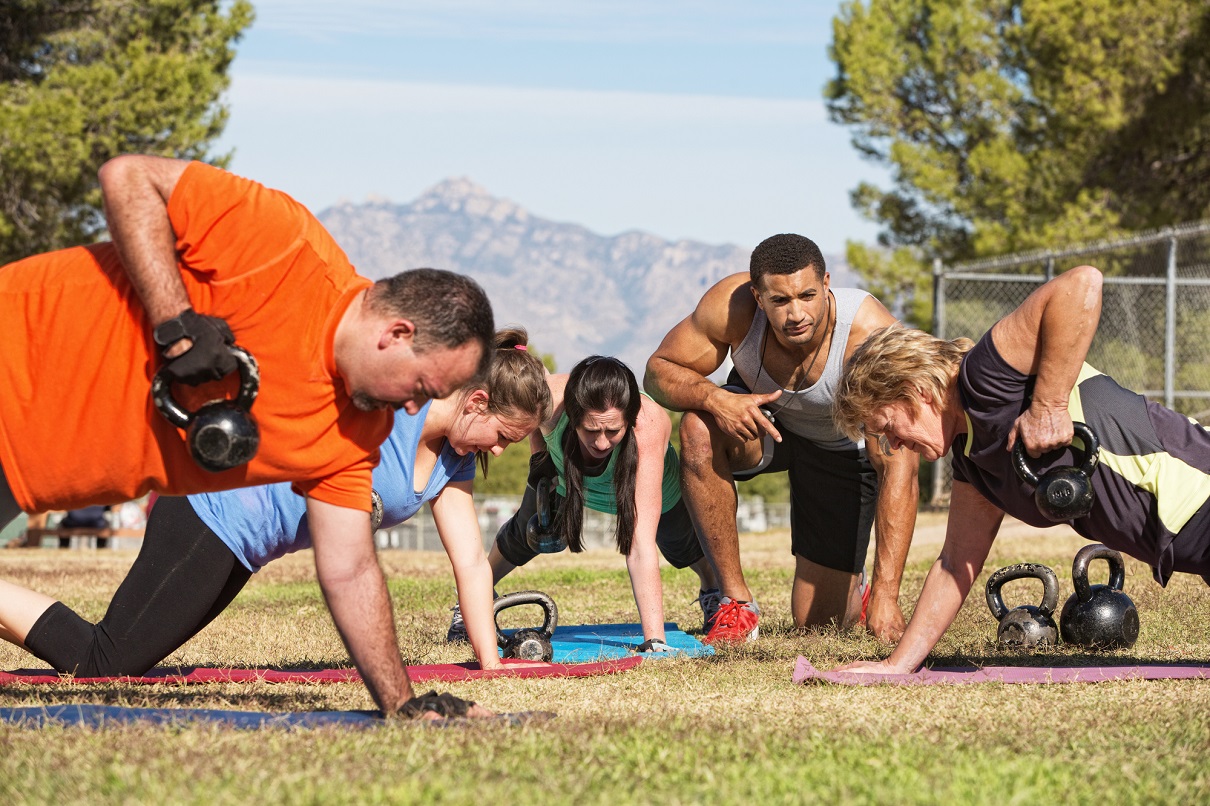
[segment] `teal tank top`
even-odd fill
[[[583,478],[585,504],[590,510],[615,515],[617,510],[613,487],[615,465],[618,454],[615,450],[610,456],[604,472],[597,476]],[[662,487],[662,513],[669,510],[679,502],[681,497],[679,459],[673,446],[669,442],[664,458],[664,467]],[[561,444],[562,438],[569,424],[569,417],[564,412],[552,432],[544,437],[547,449],[558,472],[558,494],[566,496],[565,475],[565,460]]]

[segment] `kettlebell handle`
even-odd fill
[[[157,409],[167,421],[178,428],[186,429],[192,421],[197,412],[189,412],[176,401],[171,392],[171,382],[161,367],[151,381],[151,397]],[[238,393],[233,403],[245,411],[249,411],[258,394],[259,388],[259,369],[255,358],[245,349],[236,345],[229,345],[227,349],[237,360],[237,367],[240,381]]]
[[[1084,444],[1084,457],[1079,469],[1090,477],[1099,462],[1099,440],[1089,426],[1082,422],[1073,421],[1073,430]],[[1018,438],[1013,448],[1012,455],[1013,464],[1018,477],[1024,482],[1034,487],[1038,486],[1041,480],[1029,463],[1029,458],[1022,440]]]
[[[1091,544],[1081,548],[1073,560],[1072,575],[1075,592],[1080,602],[1089,602],[1093,596],[1088,577],[1089,564],[1096,559],[1107,559],[1109,566],[1108,588],[1117,591],[1122,591],[1124,587],[1125,571],[1124,561],[1120,553],[1102,544]]]
[[[1058,605],[1059,587],[1057,576],[1053,570],[1044,565],[1033,563],[1022,563],[998,569],[989,579],[986,588],[987,603],[994,618],[1001,622],[1010,611],[1004,602],[1001,589],[1006,582],[1024,578],[1036,578],[1043,582],[1044,589],[1042,601],[1038,608],[1039,613],[1046,616],[1051,616]]]
[[[553,599],[548,595],[540,591],[533,590],[516,592],[502,596],[495,600],[493,609],[498,645],[504,647],[508,640],[501,630],[498,623],[498,616],[501,611],[512,607],[529,604],[536,604],[542,607],[544,614],[541,631],[548,640],[552,635],[557,625],[558,615],[557,607]]]

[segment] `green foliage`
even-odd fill
[[[483,495],[514,495],[519,496],[524,493],[529,470],[530,447],[527,440],[510,445],[499,457],[492,457],[488,466],[488,473],[485,478],[481,466],[477,471],[474,485],[475,493]]]
[[[864,182],[851,193],[855,208],[881,225],[880,250],[850,245],[849,262],[878,291],[904,306],[915,324],[929,324],[931,300],[926,292],[933,257],[952,261],[1086,240],[1210,216],[1210,40],[1210,11],[1198,0],[846,0],[834,22],[830,52],[838,71],[825,90],[831,119],[852,127],[854,146],[865,155],[892,168],[894,187],[886,191]]]
[[[35,253],[90,240],[104,229],[96,172],[107,159],[127,152],[193,159],[203,159],[226,123],[228,109],[217,100],[228,84],[227,70],[234,55],[233,46],[253,18],[248,0],[151,0],[139,3],[111,0],[47,3],[36,0],[17,0],[5,4],[4,19],[0,22],[0,158],[5,180],[0,185],[0,264]],[[227,157],[211,159],[222,166]]]

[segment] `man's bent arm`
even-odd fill
[[[333,505],[308,497],[307,507],[318,580],[338,631],[374,701],[385,714],[393,714],[413,695],[411,683],[399,652],[391,604],[384,576],[378,563],[371,530],[369,513]]]
[[[915,525],[919,491],[918,454],[905,448],[885,454],[877,440],[867,439],[867,453],[880,478],[875,514],[876,544],[869,605],[867,611],[867,627],[877,638],[897,642],[902,636],[906,625],[898,602],[903,572]]]
[[[153,327],[178,315],[191,305],[179,272],[175,244],[177,240],[167,213],[168,201],[180,177],[188,165],[188,161],[133,155],[114,158],[101,167],[99,177],[109,232],[132,284],[140,299]]]

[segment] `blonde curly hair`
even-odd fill
[[[926,393],[936,400],[945,400],[949,384],[956,377],[961,360],[974,344],[970,339],[962,338],[947,341],[917,329],[895,324],[876,330],[854,352],[845,364],[833,404],[833,415],[836,426],[851,439],[858,440],[864,436],[864,423],[878,410],[900,400],[907,400],[916,413]]]

